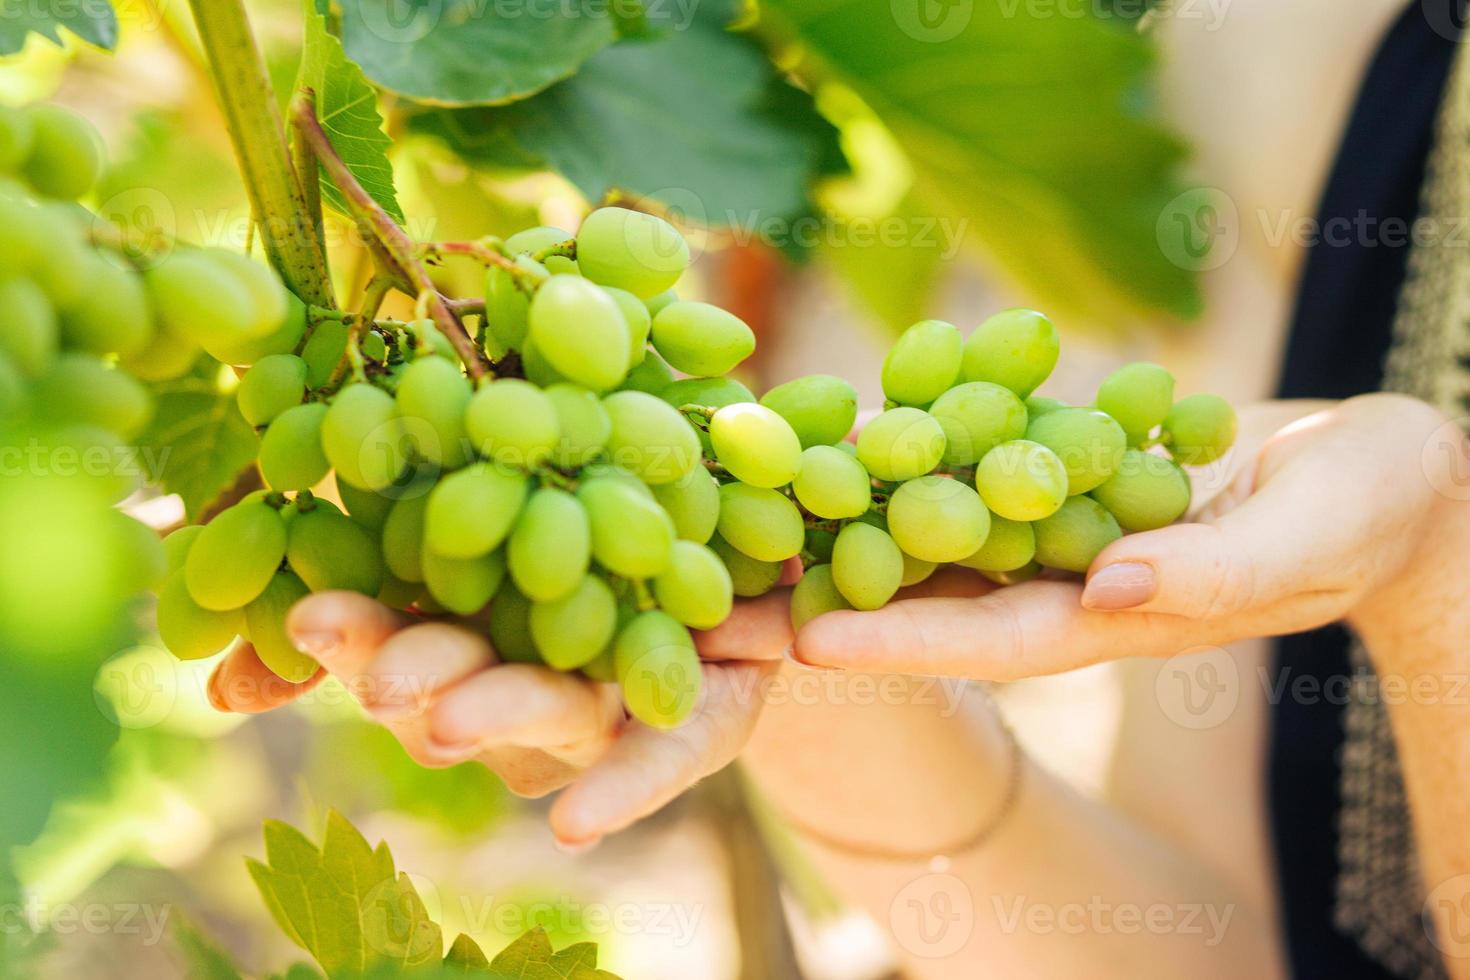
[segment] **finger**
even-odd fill
[[[342,591],[330,591],[309,595],[295,605],[287,616],[287,631],[293,642],[302,650],[317,659],[327,671],[352,688],[357,678],[378,653],[378,649],[387,638],[413,621],[408,617],[361,594]]]
[[[923,581],[902,589],[897,593],[896,600],[930,597],[973,597],[993,591],[997,586],[975,571],[961,566],[950,565],[941,567]]]
[[[737,601],[731,616],[718,626],[708,631],[695,631],[694,635],[700,656],[708,660],[779,660],[791,645],[793,636],[790,619],[790,588],[779,588],[757,598]]]
[[[241,639],[212,671],[207,690],[209,700],[216,709],[224,712],[259,713],[275,709],[294,700],[317,685],[326,674],[320,671],[304,682],[292,682],[279,677],[262,662],[251,644]]]
[[[602,755],[624,718],[616,690],[575,676],[525,664],[508,664],[481,671],[444,692],[427,712],[427,733],[432,750],[447,755],[469,755],[488,747],[509,745],[544,749],[570,763],[586,765]]]
[[[462,627],[442,622],[426,622],[405,628],[387,637],[372,658],[352,681],[354,694],[368,711],[383,723],[396,724],[424,712],[437,694],[474,675],[497,661],[486,638]]]
[[[704,666],[704,696],[697,711],[680,727],[670,730],[655,729],[635,722],[628,725],[605,757],[574,782],[553,804],[549,817],[555,837],[565,845],[586,846],[633,823],[664,806],[698,780],[726,766],[744,746],[757,719],[761,707],[760,686],[778,667],[770,662]]]

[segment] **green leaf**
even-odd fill
[[[598,0],[518,0],[514,3],[498,3],[481,0],[439,0],[429,3],[406,0],[342,0],[342,41],[348,53],[377,84],[420,102],[448,106],[499,104],[525,98],[573,74],[584,61],[618,36],[618,18]]]
[[[538,927],[527,932],[499,953],[489,965],[489,980],[620,980],[613,974],[596,968],[597,946],[591,943],[582,943],[567,947],[559,952],[554,952],[544,929]]]
[[[214,376],[196,371],[177,379],[152,385],[156,412],[147,430],[139,438],[142,460],[151,482],[157,483],[165,492],[179,494],[191,520],[204,511],[254,462],[260,439],[239,412],[233,393],[222,392]]]
[[[27,3],[8,6],[0,20],[0,55],[10,55],[22,51],[29,33],[35,32],[61,46],[63,42],[59,29],[64,28],[81,39],[103,49],[114,50],[118,39],[118,22],[110,0],[90,0],[84,3],[73,0],[33,0]]]
[[[808,53],[807,76],[835,81],[856,90],[910,153],[918,194],[969,219],[994,256],[1041,298],[1071,309],[1107,315],[1143,307],[1191,316],[1201,304],[1193,274],[1167,260],[1157,240],[1156,223],[1179,188],[1174,179],[1185,147],[1147,111],[1155,55],[1148,38],[1092,18],[1028,16],[1025,7],[969,2],[947,5],[936,22],[921,20],[922,3],[881,0],[768,0],[762,10],[776,32]]]
[[[242,974],[232,958],[220,947],[189,922],[180,920],[175,923],[173,930],[173,938],[186,963],[184,974],[193,980],[242,980]]]
[[[489,961],[479,946],[467,935],[461,934],[456,937],[444,959],[444,972],[468,974],[489,972]]]
[[[327,30],[326,18],[318,9],[317,0],[303,0],[305,11],[305,36],[298,81],[299,87],[309,87],[315,92],[316,112],[326,134],[352,174],[377,203],[400,224],[405,220],[395,196],[392,167],[386,154],[392,142],[382,129],[383,121],[377,109],[377,94],[360,67],[347,57],[341,41]],[[323,203],[341,213],[351,215],[343,195],[322,171],[321,192]]]

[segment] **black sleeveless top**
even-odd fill
[[[1402,234],[1387,244],[1377,238],[1386,219],[1411,223],[1418,214],[1419,194],[1441,96],[1457,44],[1441,30],[1449,20],[1429,21],[1459,6],[1459,0],[1414,0],[1385,36],[1365,78],[1319,206],[1319,226],[1353,229],[1346,242],[1340,234],[1310,246],[1302,273],[1279,391],[1282,397],[1343,398],[1379,389],[1398,291],[1404,280],[1409,247]],[[1295,702],[1283,681],[1308,676],[1338,685],[1351,675],[1346,632],[1334,626],[1278,640],[1269,690],[1287,692],[1271,708],[1269,800],[1284,931],[1293,977],[1385,980],[1392,976],[1335,928],[1332,921],[1338,864],[1339,754],[1344,740],[1340,699],[1320,698],[1311,703]]]

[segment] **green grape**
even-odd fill
[[[1164,421],[1173,403],[1174,378],[1164,367],[1148,362],[1136,362],[1122,366],[1103,380],[1097,394],[1096,407],[1116,420],[1126,433],[1129,445],[1137,446],[1145,442],[1153,429]]]
[[[598,683],[617,683],[616,665],[613,647],[610,645],[602,650],[595,658],[581,668],[581,674],[588,679]],[[623,607],[619,606],[620,622]]]
[[[797,434],[803,448],[840,443],[850,433],[857,416],[857,391],[849,382],[831,375],[816,374],[797,378],[769,390],[760,399],[760,403],[785,418]]]
[[[288,293],[286,297],[287,314],[270,332],[260,336],[242,338],[232,337],[207,339],[203,345],[209,354],[223,363],[235,365],[248,365],[272,354],[289,353],[296,350],[305,334],[307,322],[307,310],[300,300]]]
[[[171,532],[162,539],[166,564],[166,571],[168,575],[181,571],[194,542],[203,530],[203,525],[185,525]]]
[[[673,375],[667,364],[655,353],[647,352],[643,360],[633,367],[618,390],[632,390],[657,395],[674,381]]]
[[[309,403],[295,406],[284,411],[272,421],[262,437],[258,453],[259,468],[267,485],[277,490],[304,490],[314,486],[326,477],[331,465],[322,446],[322,431],[329,407],[321,403]],[[339,478],[339,485],[347,482]]]
[[[515,588],[513,583],[507,578],[491,602],[488,625],[489,638],[498,658],[504,662],[539,664],[543,662],[535,646],[530,630],[529,620],[532,603]]]
[[[719,535],[730,544],[748,556],[764,561],[779,562],[798,554],[804,542],[804,527],[801,514],[791,500],[777,491],[736,482],[723,485],[719,490],[721,507],[717,528]]]
[[[616,629],[617,603],[612,591],[598,575],[586,574],[568,593],[552,601],[533,601],[529,615],[529,629],[536,648],[548,665],[558,670],[568,671],[579,668],[596,658],[613,638]]]
[[[718,555],[703,544],[680,540],[674,542],[669,565],[653,580],[653,593],[660,607],[673,618],[688,627],[699,629],[712,629],[726,619],[732,610],[733,590],[731,575]]]
[[[32,278],[43,288],[53,303],[61,309],[76,302],[90,285],[86,278],[88,267],[86,260],[90,249],[83,234],[93,219],[89,213],[75,205],[50,202],[40,204],[34,211],[44,223],[45,233],[52,236],[37,261],[29,270]]]
[[[835,586],[844,598],[856,609],[871,610],[881,608],[891,599],[901,585],[904,572],[903,558],[899,547],[888,533],[867,523],[855,522],[845,526],[838,534],[833,550],[832,573]]]
[[[172,573],[158,593],[156,619],[159,635],[165,647],[179,660],[201,659],[214,655],[228,646],[244,630],[244,620],[239,610],[219,611],[207,610],[197,604],[190,595],[182,572]]]
[[[629,339],[624,316],[614,300],[591,282],[571,275],[553,275],[538,288],[528,311],[529,339],[551,368],[567,379],[597,391],[615,388],[627,375]]]
[[[424,529],[424,541],[429,549],[450,558],[473,558],[487,553],[498,547],[508,536],[527,496],[529,482],[523,475],[490,463],[476,463],[446,476],[429,493]]]
[[[587,573],[591,556],[591,534],[588,514],[576,497],[564,490],[548,487],[536,491],[530,495],[509,538],[508,557],[510,573],[522,594],[538,602],[552,601],[570,593]]]
[[[485,321],[488,334],[499,346],[501,352],[522,349],[529,327],[528,317],[531,298],[517,281],[517,277],[508,270],[497,266],[487,268],[485,288]],[[521,255],[515,259],[515,264],[527,277],[542,283],[551,275],[544,265],[528,256]]]
[[[250,424],[257,427],[266,425],[288,408],[301,404],[306,388],[307,364],[301,358],[291,354],[275,354],[263,358],[246,371],[236,391],[236,397],[241,413]]]
[[[857,459],[832,446],[813,446],[801,453],[799,470],[791,485],[800,504],[817,517],[828,519],[842,519],[858,517],[870,508],[872,489],[868,473]]]
[[[149,297],[160,323],[175,334],[208,347],[224,341],[248,339],[256,335],[255,303],[246,284],[228,268],[217,262],[203,249],[174,252],[149,268],[145,275],[145,283]]]
[[[97,356],[84,353],[65,353],[58,357],[44,376],[37,381],[32,393],[32,403],[39,417],[54,425],[90,425],[111,430],[124,439],[131,439],[141,433],[153,416],[154,407],[151,392],[125,372],[111,368]]]
[[[726,374],[754,352],[755,337],[749,326],[733,314],[711,304],[691,301],[676,301],[666,306],[654,317],[651,330],[653,346],[674,369],[696,376],[713,376]]]
[[[644,579],[654,577],[668,565],[675,536],[673,521],[655,500],[618,478],[596,477],[582,482],[576,496],[586,510],[590,522],[592,554],[596,561],[615,574],[630,578]]]
[[[718,483],[703,467],[696,467],[679,480],[652,488],[655,498],[672,519],[678,538],[703,544],[713,535],[718,521],[720,506]]]
[[[1125,531],[1147,531],[1170,525],[1187,511],[1191,498],[1191,485],[1188,477],[1177,464],[1160,456],[1130,448],[1125,455],[1116,472],[1091,492],[1091,496],[1105,507]]]
[[[463,362],[453,344],[431,318],[423,318],[408,322],[406,326],[412,337],[413,345],[421,355],[426,352],[460,366]]]
[[[318,503],[313,509],[300,513],[290,521],[286,557],[292,569],[312,591],[346,590],[374,597],[382,586],[384,565],[379,546],[370,533],[346,516]]]
[[[103,165],[100,138],[91,123],[74,112],[54,104],[37,104],[25,110],[31,125],[31,147],[24,164],[25,177],[40,194],[55,198],[75,199],[86,193],[97,180]]]
[[[870,421],[859,434],[856,446],[857,458],[872,476],[884,481],[903,481],[928,473],[939,464],[946,447],[946,436],[938,420],[922,410],[911,407],[900,407],[883,412]]]
[[[578,262],[569,256],[556,254],[546,256],[544,264],[549,273],[554,275],[559,274],[582,277],[582,274]]]
[[[579,475],[581,482],[597,478],[608,478],[619,482],[648,501],[656,500],[653,489],[635,474],[608,461],[597,461],[583,468]]]
[[[668,289],[644,300],[645,305],[651,317],[656,315],[664,308],[670,304],[677,301],[679,297],[673,289]]]
[[[608,455],[613,463],[634,473],[651,486],[677,481],[701,464],[700,444],[693,428],[680,413],[658,398],[643,392],[619,391],[604,397],[603,403],[612,424],[607,446]]]
[[[489,603],[506,578],[507,560],[503,550],[496,550],[484,555],[466,559],[444,557],[430,550],[426,550],[420,555],[425,584],[431,597],[448,612],[464,616],[472,615]]]
[[[1009,389],[987,382],[967,382],[948,390],[935,400],[929,410],[944,431],[946,442],[942,462],[950,466],[966,466],[975,464],[992,448],[1002,442],[1023,438],[1029,418],[1023,402]]]
[[[1067,497],[1068,481],[1066,469],[1061,460],[1047,447],[1023,439],[1005,442],[987,452],[978,465],[975,477],[976,488],[987,508],[997,515],[1016,521],[1035,521],[1054,513]]]
[[[250,641],[262,663],[278,676],[290,682],[302,682],[313,676],[320,667],[315,660],[295,646],[286,629],[286,621],[291,608],[309,593],[308,587],[295,575],[286,571],[275,573],[264,590],[244,608],[245,625]]]
[[[1237,419],[1233,408],[1223,399],[1213,394],[1196,394],[1182,399],[1173,406],[1163,423],[1162,434],[1165,444],[1176,461],[1184,465],[1202,465],[1212,462],[1225,454],[1233,445],[1237,428]]]
[[[920,583],[929,578],[938,568],[940,564],[916,558],[906,552],[902,553],[903,562],[903,574],[899,587],[906,587]]]
[[[1036,550],[1036,538],[1031,524],[1024,521],[1016,521],[992,514],[989,532],[983,544],[974,552],[955,563],[979,571],[1008,571],[1020,568],[1032,561]]]
[[[982,545],[990,529],[990,514],[976,491],[956,480],[940,476],[927,476],[904,482],[890,497],[887,512],[888,532],[903,551],[921,560],[939,563],[955,562],[972,554]]]
[[[406,582],[423,583],[426,576],[423,563],[426,518],[429,496],[404,497],[393,502],[387,514],[381,533],[381,548],[385,564],[392,575]]]
[[[676,727],[690,715],[698,703],[702,684],[702,669],[694,643],[686,627],[664,612],[654,610],[639,614],[619,631],[614,646],[615,666],[624,701],[631,715],[639,721],[654,728],[668,729]]]
[[[569,232],[554,226],[534,226],[514,233],[504,240],[505,250],[512,255],[527,253],[533,254],[571,240],[575,237]]]
[[[802,452],[798,438],[787,422],[775,412],[758,404],[735,404],[717,410],[711,419],[709,431],[712,446],[719,462],[740,481],[758,487],[776,488],[790,483],[800,469]]]
[[[690,264],[689,248],[683,237],[671,224],[658,217],[618,207],[604,207],[593,211],[584,220],[577,234],[577,263],[583,275],[599,284],[623,289],[645,300],[672,287]]]
[[[251,337],[264,337],[274,333],[290,312],[290,295],[273,270],[266,264],[239,252],[223,249],[208,249],[203,252],[214,262],[229,271],[244,286],[252,301],[252,322],[247,332]]]
[[[807,528],[804,545],[804,554],[810,556],[814,563],[830,563],[833,548],[836,536],[835,532],[819,528]]]
[[[385,571],[382,585],[376,597],[377,601],[390,608],[402,611],[412,606],[423,589],[420,583],[408,582],[399,578],[391,573]]]
[[[1031,421],[1026,430],[1025,439],[1046,446],[1054,452],[1066,469],[1069,495],[1085,493],[1103,482],[1114,472],[1121,461],[1127,445],[1127,438],[1123,429],[1112,417],[1101,411],[1078,407],[1068,407],[1047,413]]]
[[[597,394],[583,387],[568,383],[558,383],[544,389],[544,395],[551,403],[555,413],[559,435],[551,456],[554,463],[564,468],[578,468],[590,462],[604,450],[611,433],[611,421]]]
[[[331,377],[345,352],[349,329],[346,323],[332,320],[323,320],[316,325],[302,349],[301,356],[308,366],[307,385],[313,389],[323,387]]]
[[[960,373],[963,343],[958,329],[950,323],[931,319],[917,322],[905,330],[887,354],[882,368],[881,381],[885,397],[899,405],[924,406],[932,402],[953,385]]]
[[[471,402],[471,386],[456,364],[436,356],[419,358],[407,366],[400,377],[394,399],[401,426],[413,445],[416,457],[434,467],[452,469],[464,465],[467,455],[467,407]]]
[[[5,329],[0,331],[0,351],[7,355],[22,372],[33,377],[43,374],[55,359],[59,343],[59,328],[55,311],[43,290],[30,279],[12,278],[0,281],[0,308],[5,312]]]
[[[737,380],[726,377],[700,377],[683,379],[671,382],[655,394],[676,409],[688,404],[717,408],[740,403],[754,403],[756,399],[751,391]]]
[[[716,534],[708,541],[708,546],[724,563],[731,577],[734,595],[750,598],[762,595],[771,590],[778,582],[784,569],[781,561],[763,561],[745,555]]]
[[[265,589],[286,554],[287,530],[278,511],[262,500],[243,501],[217,515],[201,532],[190,550],[184,569],[190,595],[203,608],[218,611],[237,609],[247,604]]]
[[[646,355],[649,335],[651,328],[651,317],[647,308],[640,299],[627,291],[613,287],[603,287],[604,292],[608,294],[618,306],[623,315],[629,338],[629,358],[628,363],[630,369],[640,363]]]
[[[1016,569],[1001,571],[981,571],[982,576],[998,585],[1005,586],[1016,585],[1038,578],[1043,568],[1037,561],[1032,561]]]
[[[554,405],[541,389],[525,380],[506,377],[484,385],[470,399],[464,416],[466,429],[474,447],[481,456],[505,467],[531,469],[544,463],[557,446],[560,435],[557,413]]]
[[[1069,497],[1056,513],[1033,524],[1036,542],[1035,560],[1044,566],[1076,572],[1085,572],[1102,549],[1121,536],[1122,532],[1116,520],[1101,504],[1086,495]]]
[[[963,358],[963,375],[966,381],[984,381],[998,384],[1025,398],[1049,376],[1057,361],[1060,344],[1056,328],[1044,315],[1028,309],[1011,309],[995,314],[980,324],[965,343]]]
[[[30,154],[35,141],[34,124],[31,116],[24,111],[9,107],[0,107],[0,171],[13,172],[20,168]]]
[[[100,355],[115,352],[121,355],[133,354],[143,349],[154,335],[154,325],[143,281],[137,273],[98,253],[88,252],[85,259],[85,276],[89,285],[59,312],[61,332],[66,345]]]
[[[831,564],[821,564],[808,568],[793,589],[790,601],[790,616],[793,630],[799,631],[808,622],[827,612],[852,609],[852,605],[844,598],[835,585]]]
[[[1043,396],[1031,395],[1023,400],[1030,420],[1056,410],[1069,407],[1067,403],[1058,399]]]
[[[295,519],[299,514],[322,510],[341,516],[345,516],[335,503],[325,497],[316,497],[312,492],[298,494],[282,506],[279,513],[288,530],[288,549],[290,529]],[[266,491],[256,491],[260,499],[265,499]]]
[[[395,499],[386,494],[361,489],[343,480],[333,480],[346,512],[353,520],[370,531],[381,532]]]
[[[402,477],[409,464],[403,429],[393,397],[368,383],[354,383],[344,388],[336,395],[323,418],[321,426],[322,446],[327,458],[343,479],[363,489],[380,490],[392,485]]]

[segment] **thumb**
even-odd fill
[[[1246,611],[1263,590],[1261,561],[1242,539],[1227,532],[1218,524],[1190,523],[1123,537],[1100,552],[1089,571],[1081,601],[1087,610],[1155,612],[1200,619],[1224,618]]]

